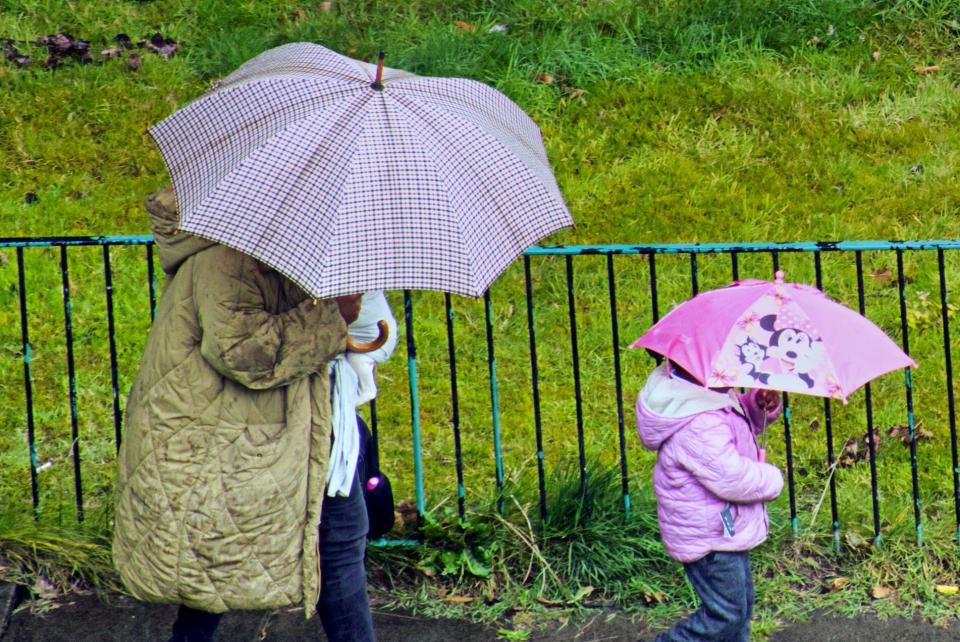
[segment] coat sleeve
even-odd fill
[[[758,389],[750,389],[738,396],[739,401],[745,413],[749,423],[754,433],[760,434],[774,422],[775,422],[780,415],[782,410],[782,402],[778,403],[777,407],[765,413],[756,400]]]
[[[257,278],[258,268],[253,260],[226,248],[197,254],[194,276],[194,293],[201,331],[201,355],[222,375],[252,389],[266,389],[285,385],[304,376],[322,371],[327,362],[345,349],[347,327],[334,300],[305,301],[283,313],[275,314],[268,311],[266,297],[270,295],[264,291],[265,280]]]
[[[678,456],[678,463],[687,470],[709,491],[723,500],[735,503],[748,503],[773,500],[780,494],[783,484],[782,474],[776,466],[747,458],[737,452],[730,429],[723,421],[713,417],[706,417],[701,421],[695,421],[674,435]]]

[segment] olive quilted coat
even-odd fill
[[[125,432],[119,457],[113,549],[115,562],[128,589],[142,600],[183,604],[209,612],[243,609],[262,609],[302,604],[311,616],[319,594],[318,528],[330,445],[330,403],[328,361],[345,349],[346,327],[333,300],[314,301],[279,273],[232,249],[174,231],[177,218],[173,191],[165,190],[146,199],[161,262],[168,279],[125,410]]]

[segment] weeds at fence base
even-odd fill
[[[659,541],[654,498],[641,492],[632,493],[634,505],[630,518],[624,516],[618,469],[588,468],[586,491],[582,490],[578,467],[565,468],[547,487],[551,490],[546,521],[535,517],[537,500],[522,488],[507,489],[503,514],[497,512],[495,499],[468,512],[465,519],[442,507],[425,515],[420,547],[370,550],[371,589],[380,605],[427,615],[513,623],[513,628],[537,629],[546,622],[584,616],[599,609],[623,611],[628,617],[643,618],[651,628],[663,628],[696,606],[696,597],[684,577],[682,567],[667,557]],[[838,546],[831,535],[804,531],[796,538],[784,520],[771,530],[770,539],[751,554],[757,591],[754,631],[759,640],[789,623],[805,620],[819,610],[850,616],[871,612],[881,617],[921,617],[941,625],[960,615],[960,596],[936,588],[955,585],[960,569],[954,545],[932,543],[918,548],[913,540],[886,541],[882,547],[850,530]],[[482,560],[482,566],[474,566],[470,559]]]
[[[43,612],[50,608],[55,598],[70,593],[94,591],[101,594],[123,590],[112,564],[109,537],[101,530],[77,527],[52,527],[36,523],[31,519],[0,513],[0,582],[8,582],[24,587],[28,601],[20,608],[29,608],[35,612]]]
[[[547,520],[539,519],[537,488],[521,485],[505,488],[502,514],[494,497],[468,511],[462,520],[454,509],[440,506],[423,515],[422,526],[409,525],[401,536],[416,538],[421,544],[410,547],[370,547],[368,564],[371,593],[378,608],[402,608],[415,614],[511,623],[512,634],[610,609],[645,619],[652,628],[664,627],[696,605],[695,596],[684,579],[682,567],[668,559],[659,541],[654,500],[645,486],[634,490],[631,516],[624,516],[618,469],[588,466],[583,487],[578,466],[564,467],[548,485]],[[839,550],[831,535],[803,531],[795,538],[784,520],[775,519],[770,541],[757,549],[752,556],[757,595],[754,632],[759,640],[789,622],[802,621],[819,609],[850,616],[872,611],[879,616],[922,617],[940,625],[960,615],[960,594],[950,592],[960,574],[960,564],[955,545],[932,542],[918,548],[913,540],[885,540],[882,547],[852,533],[841,538]],[[56,596],[76,591],[122,591],[110,557],[108,521],[91,519],[86,527],[50,527],[24,516],[0,515],[0,580],[25,586],[30,597],[22,607],[42,612]]]

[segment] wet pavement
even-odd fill
[[[112,595],[103,600],[94,595],[68,595],[44,603],[38,608],[26,608],[22,605],[11,613],[12,585],[0,585],[0,605],[9,619],[0,638],[5,642],[97,642],[166,641],[176,612],[176,606],[141,603],[123,595]],[[374,623],[379,642],[483,642],[501,639],[524,639],[530,641],[585,642],[633,642],[653,639],[653,633],[621,612],[608,610],[585,615],[576,620],[554,621],[547,628],[531,631],[527,637],[503,632],[510,628],[451,619],[433,619],[375,608]],[[818,614],[806,622],[792,624],[768,638],[772,642],[941,642],[960,641],[960,622],[954,622],[949,629],[923,622],[893,618],[882,620],[867,614],[853,619]],[[325,640],[317,617],[306,621],[300,609],[283,609],[272,611],[227,613],[215,637],[216,642],[241,642]]]

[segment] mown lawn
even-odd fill
[[[244,61],[270,46],[306,39],[364,59],[385,48],[388,64],[423,74],[467,76],[492,84],[511,96],[541,125],[550,159],[577,226],[547,240],[563,244],[960,238],[960,62],[960,9],[956,2],[895,1],[867,3],[845,1],[764,3],[532,0],[513,2],[177,2],[0,0],[0,38],[32,60],[27,68],[0,60],[0,236],[142,234],[148,231],[140,201],[167,181],[165,169],[145,130]],[[765,547],[765,621],[796,607],[828,573],[853,575],[847,590],[827,593],[819,602],[860,609],[874,585],[896,585],[900,592],[874,605],[882,612],[908,608],[939,616],[957,612],[956,602],[931,590],[957,569],[943,549],[954,537],[952,474],[935,257],[906,255],[912,353],[922,365],[916,374],[917,417],[932,435],[918,444],[927,549],[915,549],[908,452],[884,431],[905,421],[902,374],[888,375],[873,388],[876,426],[884,432],[878,460],[886,548],[872,552],[847,537],[844,556],[834,559],[828,499],[809,523],[826,482],[820,400],[798,400],[793,411],[795,452],[802,539],[790,545],[785,497],[772,506],[778,547]],[[28,250],[26,254],[39,461],[53,463],[41,476],[42,525],[74,520],[59,257],[54,250]],[[94,531],[107,525],[113,451],[100,249],[70,251],[85,487]],[[507,487],[535,507],[535,454],[522,265],[516,265],[491,289]],[[552,475],[576,456],[576,433],[563,259],[533,260],[546,467]],[[591,463],[616,464],[617,440],[605,263],[599,258],[577,260],[575,276],[585,424]],[[418,292],[414,297],[428,507],[455,504],[449,373],[442,295]],[[489,516],[494,472],[483,302],[454,299],[467,506]],[[0,254],[0,342],[7,367],[0,369],[0,486],[14,515],[29,514],[16,259],[12,250]],[[129,385],[149,319],[143,249],[113,251],[122,391]],[[400,497],[412,496],[409,400],[404,359],[399,355],[380,372],[382,437]],[[621,257],[615,265],[621,348],[643,331],[651,319],[645,259]],[[630,473],[636,511],[649,509],[649,457],[630,433],[631,400],[651,364],[645,356],[623,351]],[[871,539],[869,472],[863,461],[837,473],[842,532]],[[899,340],[895,257],[866,254],[868,312]],[[662,590],[688,604],[689,597],[659,553],[645,521],[654,575],[610,580],[611,594],[633,605]],[[687,257],[660,261],[661,313],[690,294]],[[46,69],[47,48],[33,43],[60,31],[89,42],[90,64],[67,57],[57,69]],[[834,297],[856,306],[851,257],[824,256],[824,289]],[[847,407],[833,407],[835,449],[864,430],[862,393]],[[719,286],[731,277],[726,258],[702,258],[700,288]],[[145,48],[126,49],[114,38],[123,32],[132,39],[177,44],[170,58]],[[813,281],[811,256],[784,257],[789,279]],[[741,276],[770,277],[769,257],[742,258]],[[782,430],[772,437],[772,460],[783,464]],[[960,278],[958,259],[947,254],[947,277],[952,284]],[[604,580],[567,567],[570,583]],[[890,567],[922,588],[890,578]]]

